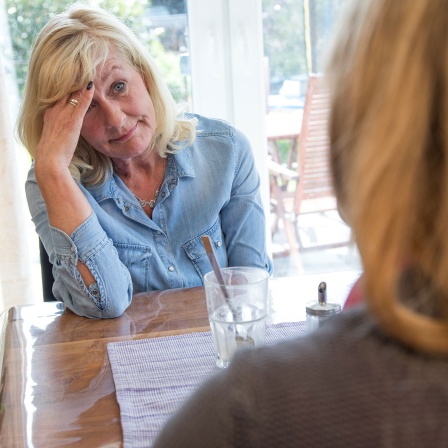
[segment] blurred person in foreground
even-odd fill
[[[30,60],[28,77],[19,119],[19,136],[35,161],[25,187],[33,221],[53,266],[53,295],[75,313],[87,317],[112,318],[121,315],[130,304],[133,293],[203,285],[203,276],[212,269],[201,241],[201,235],[210,235],[221,266],[255,266],[271,271],[272,266],[266,252],[265,219],[259,192],[259,179],[249,141],[241,132],[225,122],[180,112],[150,55],[132,31],[113,15],[101,9],[75,4],[65,12],[53,17],[38,35]]]
[[[332,93],[330,133],[332,167],[337,198],[343,215],[354,231],[364,267],[361,285],[364,304],[344,311],[309,336],[273,347],[239,353],[226,371],[219,373],[199,389],[163,430],[155,447],[283,447],[446,447],[448,439],[448,427],[445,420],[448,404],[448,21],[448,1],[358,0],[350,4],[339,27],[327,63],[327,77]]]

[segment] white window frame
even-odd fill
[[[256,164],[261,180],[261,194],[266,215],[268,248],[271,243],[270,221],[269,217],[270,209],[269,178],[267,164],[267,139],[265,121],[266,106],[265,67],[263,46],[262,7],[261,0],[187,0],[188,14],[190,62],[191,66],[193,111],[202,115],[227,120],[243,132],[248,138],[252,146]]]

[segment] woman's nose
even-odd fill
[[[116,103],[110,102],[112,103],[107,103],[103,105],[103,108],[105,116],[105,125],[109,128],[118,127],[118,128],[122,127],[125,121],[126,115],[121,109],[120,105]]]

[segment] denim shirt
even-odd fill
[[[33,222],[53,265],[53,295],[75,313],[87,317],[110,318],[120,316],[131,303],[132,294],[147,291],[200,286],[206,273],[212,270],[200,237],[207,234],[211,237],[220,266],[256,266],[272,272],[272,265],[266,251],[265,218],[259,192],[259,181],[250,144],[244,135],[227,123],[198,116],[199,122],[196,140],[192,145],[168,157],[165,176],[151,219],[145,214],[138,201],[116,173],[104,185],[92,187],[79,186],[93,209],[93,213],[70,236],[49,224],[46,207],[36,181],[33,166],[29,172],[26,184],[26,194]],[[88,267],[96,280],[87,288],[77,268],[78,259]]]

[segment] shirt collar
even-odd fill
[[[187,147],[178,152],[174,155],[175,165],[174,167],[177,171],[178,177],[195,177],[195,172],[191,158],[191,147]]]
[[[195,177],[195,172],[191,158],[191,148],[185,148],[173,155],[168,155],[167,172],[165,178],[168,179],[176,179],[179,177]],[[132,196],[126,187],[122,181],[115,172],[103,185],[99,186],[88,187],[87,189],[97,202],[107,199],[122,196],[126,199],[131,200]]]

